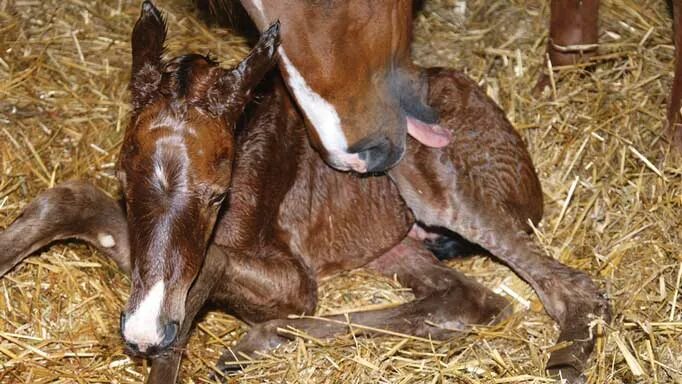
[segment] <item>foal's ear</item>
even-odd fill
[[[261,36],[258,42],[245,59],[234,69],[224,73],[209,92],[209,99],[213,110],[220,114],[229,113],[240,114],[251,98],[252,92],[263,78],[275,64],[275,55],[280,42],[280,24],[278,20],[268,28]]]
[[[134,109],[139,108],[149,102],[161,83],[161,57],[163,53],[166,36],[166,23],[160,12],[151,1],[145,0],[142,4],[141,13],[134,27],[132,35],[132,69],[130,86]]]

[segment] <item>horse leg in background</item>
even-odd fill
[[[382,334],[372,328],[437,339],[444,339],[466,330],[473,324],[491,324],[510,314],[509,302],[475,281],[454,270],[443,265],[425,248],[422,243],[408,237],[398,245],[382,256],[369,263],[367,267],[388,276],[395,276],[400,283],[413,289],[416,297],[414,301],[386,309],[351,313],[347,317],[343,315],[327,316],[321,319],[310,318],[273,320],[254,325],[236,346],[223,354],[218,365],[220,369],[227,370],[238,366],[237,359],[242,355],[253,356],[255,352],[264,352],[292,339],[291,334],[279,331],[289,327],[297,329],[317,338],[325,338],[347,333],[349,329],[348,321],[355,326],[353,330],[363,334]]]
[[[112,258],[126,274],[130,272],[130,263],[128,233],[125,215],[120,205],[101,190],[88,182],[78,181],[69,181],[56,186],[40,194],[26,206],[20,215],[10,226],[0,233],[0,277],[6,273],[21,261],[39,249],[57,240],[72,238],[83,240],[91,244],[104,254]]]
[[[547,47],[550,62],[554,67],[575,64],[583,61],[596,53],[598,45],[598,16],[600,0],[551,0],[550,15],[549,39]],[[550,83],[548,74],[542,74],[534,90],[541,91]]]
[[[429,70],[429,103],[440,112],[440,125],[452,130],[454,139],[445,149],[427,148],[408,138],[407,152],[402,162],[388,172],[417,220],[429,226],[446,228],[483,247],[507,265],[534,288],[548,313],[558,322],[561,328],[559,342],[569,342],[566,347],[552,352],[547,367],[553,372],[559,372],[571,383],[581,382],[583,368],[593,348],[595,340],[590,323],[599,316],[607,322],[611,317],[608,302],[588,275],[565,265],[545,254],[534,242],[529,230],[528,220],[539,221],[542,207],[542,193],[532,162],[523,142],[506,118],[503,111],[470,79],[454,70]]]
[[[682,118],[680,110],[682,97],[682,0],[673,0],[672,4],[673,8],[673,28],[675,48],[676,53],[675,57],[675,72],[672,89],[670,102],[667,115],[670,139],[673,145],[677,150],[682,151]]]

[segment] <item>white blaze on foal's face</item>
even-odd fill
[[[123,337],[127,342],[136,344],[140,352],[145,352],[148,347],[160,344],[163,340],[163,333],[159,326],[159,318],[163,303],[165,286],[163,281],[158,281],[150,289],[137,307],[126,319],[123,331]]]

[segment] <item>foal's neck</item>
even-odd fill
[[[230,248],[247,248],[258,242],[271,238],[274,234],[281,204],[302,170],[309,170],[311,166],[301,162],[312,157],[305,153],[312,150],[309,146],[302,120],[280,79],[272,78],[267,81],[267,87],[255,100],[247,110],[236,149],[236,155],[229,198],[225,204],[225,208],[216,225],[214,241],[218,245]]]

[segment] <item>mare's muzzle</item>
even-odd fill
[[[396,145],[384,134],[379,136],[371,137],[361,140],[349,148],[349,152],[357,154],[362,161],[366,164],[366,172],[383,172],[395,166],[400,160],[404,153],[404,145]]]

